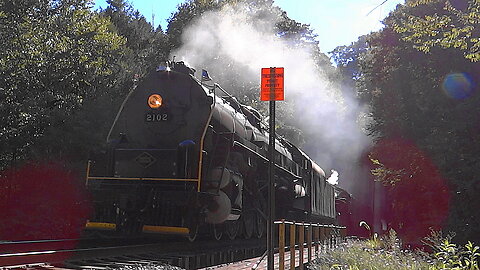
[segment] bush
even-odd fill
[[[432,248],[432,254],[430,257],[434,263],[434,269],[444,269],[467,270],[479,270],[478,259],[480,255],[479,248],[469,241],[464,247],[459,247],[451,241],[454,236],[452,233],[446,237],[442,237],[441,233],[437,232],[432,232],[431,236],[427,237],[424,242],[426,244]]]
[[[327,251],[319,256],[309,267],[309,269],[316,270],[361,270],[366,269],[377,270],[400,270],[404,269],[427,270],[479,270],[478,263],[478,259],[480,255],[479,248],[469,241],[464,247],[459,247],[455,244],[451,243],[452,236],[442,237],[440,233],[433,233],[424,243],[431,247],[433,252],[429,253],[421,251],[401,250],[401,244],[396,235],[395,231],[391,230],[389,234],[381,238],[375,237],[368,240],[349,240],[341,246],[332,250]]]

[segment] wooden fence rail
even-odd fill
[[[307,262],[310,263],[314,255],[317,256],[321,249],[331,248],[345,240],[346,233],[346,229],[347,228],[333,225],[327,225],[308,223],[299,223],[282,220],[274,223],[278,225],[278,237],[279,235],[278,249],[279,253],[278,270],[285,270],[285,264],[286,258],[285,254],[286,248],[286,238],[288,233],[288,245],[290,253],[289,255],[290,265],[289,269],[293,270],[297,267],[296,262],[297,248],[298,250],[298,269],[303,270],[305,261],[305,247],[307,250]],[[314,246],[315,253],[312,255],[312,249]],[[288,230],[286,229],[288,225]]]

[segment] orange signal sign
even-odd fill
[[[284,100],[284,67],[280,68],[262,68],[261,73],[261,101],[277,101]]]

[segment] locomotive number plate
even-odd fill
[[[166,113],[146,113],[145,116],[145,121],[148,122],[164,122],[169,120],[170,118],[170,116]]]

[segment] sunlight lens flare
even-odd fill
[[[447,181],[440,170],[428,154],[420,149],[414,141],[400,137],[383,138],[377,142],[370,152],[370,160],[381,161],[381,165],[373,163],[371,169],[389,170],[389,174],[394,173],[398,179],[392,182],[390,177],[382,177],[378,179],[384,184],[372,189],[372,197],[380,202],[372,207],[376,211],[380,211],[372,216],[376,223],[379,219],[384,221],[388,228],[394,229],[406,247],[414,248],[423,246],[421,239],[430,235],[432,231],[440,231],[445,228],[449,214],[451,195],[451,191]],[[414,164],[418,167],[413,167],[409,164]]]
[[[470,76],[466,73],[451,73],[446,76],[443,82],[442,87],[443,91],[450,97],[456,99],[463,99],[467,98],[471,96],[474,88],[473,81]]]
[[[57,239],[79,239],[92,209],[91,200],[85,189],[84,179],[71,172],[66,165],[59,163],[27,163],[21,166],[9,168],[1,172],[0,179],[0,189],[2,193],[0,197],[0,209],[2,221],[0,223],[0,240],[5,241],[15,241]],[[52,241],[42,244],[42,250],[66,250],[75,248],[79,241]],[[49,260],[61,262],[70,258],[73,254],[61,252],[49,254]],[[26,243],[12,248],[11,252],[23,252],[32,248],[33,243]],[[0,257],[0,264],[4,261]]]

